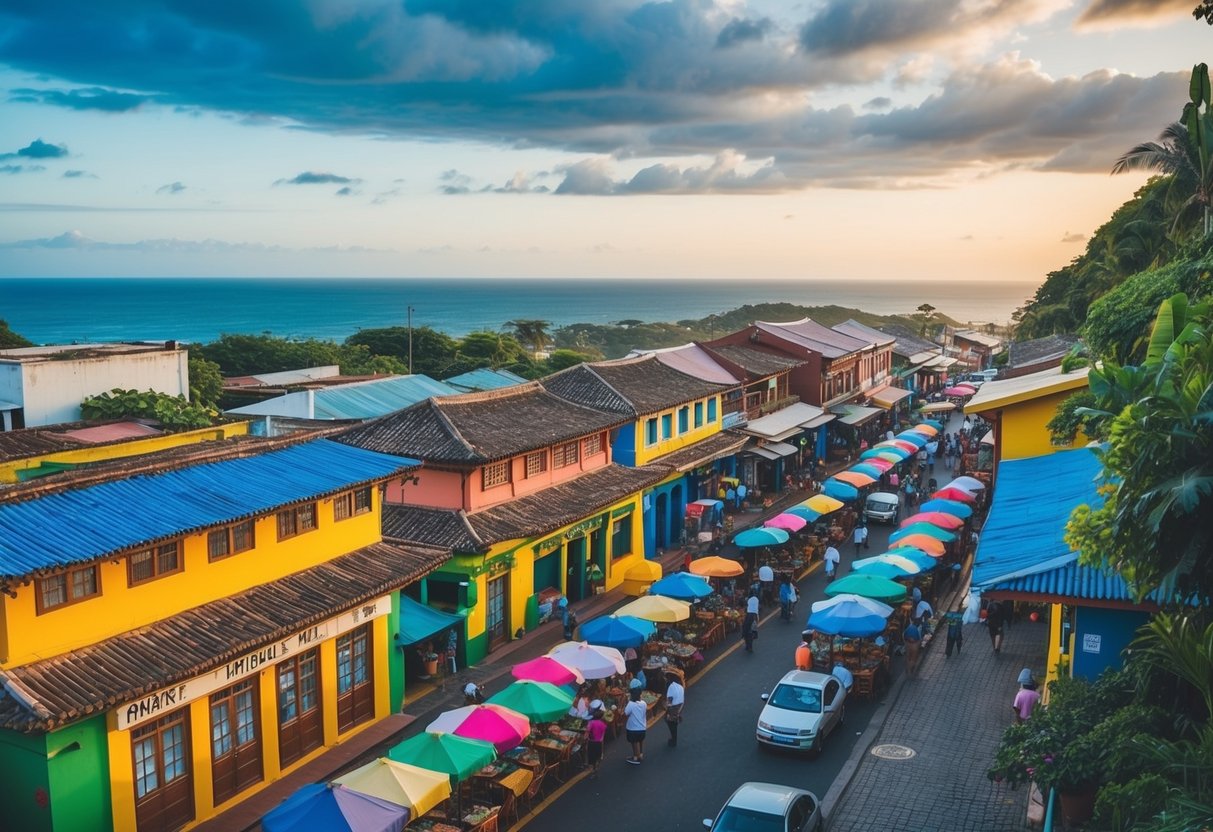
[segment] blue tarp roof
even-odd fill
[[[979,590],[1020,577],[1057,568],[1075,560],[1077,556],[1064,540],[1065,526],[1074,507],[1085,502],[1097,508],[1103,501],[1096,491],[1102,466],[1092,450],[1085,448],[1026,459],[1002,461],[999,466],[995,498],[980,536],[972,573],[972,586]]]
[[[454,625],[462,626],[464,617],[431,608],[401,593],[400,620],[400,643],[407,645],[420,641]]]
[[[1126,581],[1116,574],[1072,562],[1063,566],[999,583],[988,588],[1007,591],[1059,596],[1083,600],[1120,601],[1133,603],[1134,599]],[[1173,587],[1170,581],[1146,596],[1146,600],[1161,604],[1171,596]]]
[[[328,494],[420,465],[417,460],[381,454],[322,439],[248,457],[210,462],[158,473],[139,475],[0,506],[0,576],[21,576],[37,570],[86,561],[142,543],[241,519],[284,505]]]
[[[460,392],[457,388],[424,375],[413,375],[379,381],[347,385],[315,391],[314,406],[316,419],[370,419],[403,409],[430,397],[456,394]]]
[[[525,379],[507,370],[495,370],[487,368],[480,368],[443,380],[448,384],[467,392],[491,390],[498,389],[524,383]]]

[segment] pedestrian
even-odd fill
[[[627,758],[626,762],[633,765],[640,765],[643,760],[644,753],[643,749],[647,727],[647,704],[641,697],[642,691],[641,687],[632,687],[630,691],[630,701],[624,706],[626,737],[632,748],[632,756]]]
[[[603,756],[604,742],[608,726],[604,719],[603,703],[599,700],[595,700],[596,707],[587,726],[587,762],[591,769],[591,778],[597,778],[599,766]]]
[[[889,484],[895,493],[900,487],[900,476],[895,468],[890,471],[888,476]]]
[[[919,624],[920,628],[924,634],[931,633],[930,620],[933,615],[933,609],[930,603],[925,598],[918,601],[915,607],[914,614],[914,621]]]
[[[669,682],[666,693],[666,704],[665,721],[670,734],[667,743],[669,747],[676,747],[678,738],[678,727],[682,720],[685,701],[685,689],[678,674],[673,671],[667,671],[667,678]]]
[[[763,604],[774,603],[774,585],[775,577],[773,569],[769,564],[764,563],[758,570],[758,576],[761,592],[760,599]]]
[[[840,561],[840,554],[837,548],[832,544],[827,547],[823,557],[827,578],[833,578],[837,570],[837,567]]]
[[[799,592],[795,585],[789,582],[790,602],[790,609],[792,614],[794,614],[797,603],[799,599]]]
[[[853,533],[853,539],[856,555],[860,554],[861,549],[868,549],[868,529],[862,521],[855,526]]]
[[[625,649],[623,655],[626,671],[634,677],[641,667],[640,659],[635,647],[630,646]]]
[[[1016,723],[1026,722],[1031,716],[1036,705],[1040,702],[1041,696],[1037,689],[1037,684],[1034,679],[1029,668],[1025,668],[1020,673],[1019,680],[1021,687],[1015,697],[1011,708],[1015,713]]]
[[[562,612],[563,635],[566,641],[573,641],[578,623],[575,611],[568,605],[566,600]]]
[[[812,641],[814,637],[814,631],[805,629],[802,633],[802,641],[797,647],[794,654],[794,662],[796,669],[804,671],[812,670],[813,665],[812,650]]]
[[[945,621],[947,626],[946,637],[945,658],[949,658],[952,654],[954,648],[959,657],[963,640],[963,613],[961,608],[958,604],[953,610],[945,613]]]
[[[739,482],[736,489],[737,509],[742,511],[745,507],[746,500],[748,493],[748,486],[743,482]]]
[[[916,677],[920,658],[922,632],[912,620],[903,633],[903,641],[906,657],[906,672],[907,678]]]
[[[717,499],[724,502],[727,498],[727,492],[725,487],[723,483],[718,487],[717,494]]]
[[[905,485],[905,493],[907,505],[911,508],[915,507],[917,504],[917,489],[915,486],[912,478],[907,478]]]
[[[742,626],[742,635],[745,642],[747,652],[753,652],[753,643],[757,637],[759,602],[758,595],[752,591],[747,601],[747,611]]]
[[[1003,636],[1003,630],[1005,619],[1002,605],[996,601],[991,601],[987,607],[986,624],[994,654],[1000,653]]]
[[[736,509],[737,505],[737,491],[731,483],[726,492],[726,497],[727,503]]]
[[[843,664],[836,662],[830,674],[837,678],[849,694],[853,686],[854,678],[850,670],[846,668]]]
[[[794,590],[793,590],[790,578],[786,578],[780,583],[779,596],[781,611],[781,618],[786,622],[791,621],[791,607]]]
[[[934,472],[936,456],[937,456],[939,446],[937,441],[933,439],[924,446],[927,453],[927,457],[928,467],[931,472]]]

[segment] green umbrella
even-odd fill
[[[488,699],[487,703],[505,707],[522,714],[535,722],[547,722],[556,720],[567,713],[573,701],[570,696],[558,687],[548,683],[529,680],[518,680]]]
[[[923,534],[945,543],[953,542],[956,538],[956,534],[927,522],[917,522],[895,532],[889,537],[889,542],[894,543],[913,534]]]
[[[448,774],[454,782],[462,781],[495,759],[496,751],[492,743],[461,737],[450,733],[438,734],[424,732],[408,739],[391,748],[386,755],[389,759]]]
[[[891,604],[899,603],[906,598],[907,592],[904,586],[884,577],[859,572],[855,572],[831,583],[825,589],[825,595],[832,596],[847,593],[858,595]]]

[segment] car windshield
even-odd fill
[[[774,690],[767,703],[773,706],[789,710],[808,713],[821,713],[822,709],[821,691],[815,688],[804,687],[795,685],[779,684]]]
[[[783,832],[785,828],[783,816],[766,813],[732,806],[727,806],[722,812],[711,832]]]

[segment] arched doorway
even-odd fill
[[[679,484],[670,490],[670,512],[669,539],[673,542],[681,544],[685,528],[685,501],[683,497],[683,486]]]
[[[669,499],[667,493],[659,493],[656,498],[655,519],[655,546],[657,550],[664,550],[668,544],[668,511]]]

